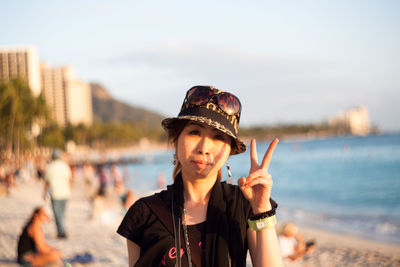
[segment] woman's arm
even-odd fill
[[[140,247],[135,243],[127,239],[127,245],[129,262],[129,266],[132,267],[135,265],[138,260],[140,256]]]
[[[274,227],[270,227],[260,231],[254,231],[250,229],[247,230],[248,236],[248,242],[251,259],[254,266],[283,266],[278,242],[276,232]]]
[[[36,246],[41,253],[47,253],[51,251],[52,250],[51,248],[46,242],[44,234],[40,226],[40,225],[33,224],[29,227],[28,231],[29,235],[31,235],[34,240]]]
[[[270,197],[273,183],[272,178],[268,171],[269,164],[272,156],[273,151],[278,142],[278,139],[274,139],[267,150],[260,166],[258,163],[256,145],[254,138],[251,142],[250,160],[251,164],[248,178],[243,177],[238,180],[238,184],[244,195],[250,202],[254,214],[262,213],[271,210]],[[272,226],[256,231],[248,229],[248,243],[253,265],[256,266],[268,267],[283,266],[282,260],[276,233],[275,228]]]

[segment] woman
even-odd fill
[[[34,211],[31,217],[27,223],[24,227],[22,232],[19,238],[18,245],[18,263],[24,266],[44,266],[51,263],[55,264],[62,265],[61,259],[63,256],[61,252],[55,248],[50,246],[46,243],[44,234],[42,228],[43,224],[49,221],[49,218],[44,208],[42,207],[37,207]]]
[[[140,199],[130,208],[118,229],[118,233],[127,238],[127,243],[130,266],[245,266],[248,248],[254,266],[282,266],[282,262],[275,230],[275,212],[277,204],[270,199],[272,179],[268,172],[268,166],[278,139],[273,140],[260,165],[258,164],[255,139],[251,141],[251,167],[248,177],[243,177],[238,180],[239,187],[221,181],[221,170],[230,155],[239,154],[246,150],[245,144],[237,137],[241,108],[240,101],[236,96],[209,86],[196,86],[188,90],[178,117],[164,119],[162,124],[175,148],[174,184],[166,190],[152,196]]]

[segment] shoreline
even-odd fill
[[[95,220],[90,220],[91,206],[85,194],[83,181],[78,172],[74,183],[72,196],[68,203],[66,217],[66,226],[70,237],[66,240],[56,239],[55,227],[53,221],[45,225],[44,230],[46,238],[49,244],[58,248],[64,253],[66,260],[71,259],[77,254],[88,252],[93,255],[94,261],[84,266],[127,266],[128,261],[126,249],[126,241],[115,232],[124,213],[118,202],[111,203],[99,219]],[[299,231],[305,234],[306,239],[313,239],[317,242],[315,249],[300,262],[301,266],[400,266],[400,246],[394,244],[369,240],[355,236],[340,234],[305,226],[301,226]],[[51,218],[52,214],[49,201],[42,200],[41,196],[43,188],[42,184],[36,181],[30,180],[13,189],[10,196],[0,196],[0,266],[19,266],[15,263],[16,253],[16,245],[19,232],[35,206],[44,204]],[[83,265],[72,263],[73,267]],[[287,267],[293,265],[289,263]]]
[[[153,142],[149,140],[143,140],[137,144],[121,147],[97,148],[91,148],[87,146],[73,146],[73,149],[68,149],[66,150],[69,155],[71,162],[78,161],[82,162],[89,159],[94,159],[96,160],[108,158],[115,159],[139,157],[144,155],[151,154],[161,153],[173,150],[172,146],[166,142]],[[274,136],[257,136],[257,142],[266,142],[270,141],[275,137],[279,138],[280,142],[298,143],[316,140],[321,140],[343,138],[364,138],[373,136],[392,135],[398,135],[398,132],[388,133],[373,133],[366,135],[326,135],[304,134],[286,134]],[[239,136],[245,144],[249,147],[252,138],[246,136],[242,137]]]

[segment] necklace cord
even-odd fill
[[[186,210],[184,206],[183,211],[183,224],[184,236],[187,254],[188,261],[189,267],[192,267],[192,265],[190,249],[188,235],[187,227],[186,222]]]
[[[174,212],[174,200],[173,197],[171,203],[172,217],[174,228],[174,235],[176,251],[176,265],[177,267],[181,267],[182,266],[181,259],[181,249],[180,232],[180,228],[181,220],[179,215],[178,218],[178,222],[176,223]]]

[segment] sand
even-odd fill
[[[123,215],[123,211],[117,201],[111,203],[98,219],[91,220],[91,205],[85,193],[82,180],[76,176],[71,199],[68,204],[66,214],[66,227],[70,238],[63,240],[55,239],[56,231],[54,221],[43,226],[48,243],[60,249],[64,253],[67,262],[72,260],[76,254],[82,254],[88,251],[93,257],[93,263],[86,264],[72,263],[72,266],[128,266],[128,261],[125,240],[116,233],[116,229]],[[376,242],[352,236],[338,234],[311,228],[301,228],[302,232],[309,238],[316,239],[317,247],[305,258],[298,262],[286,266],[400,266],[400,246],[398,245]],[[0,266],[19,266],[15,263],[17,239],[22,227],[34,208],[39,205],[45,205],[50,215],[52,214],[49,200],[45,201],[41,198],[43,186],[40,182],[30,181],[18,185],[9,196],[0,196]]]

